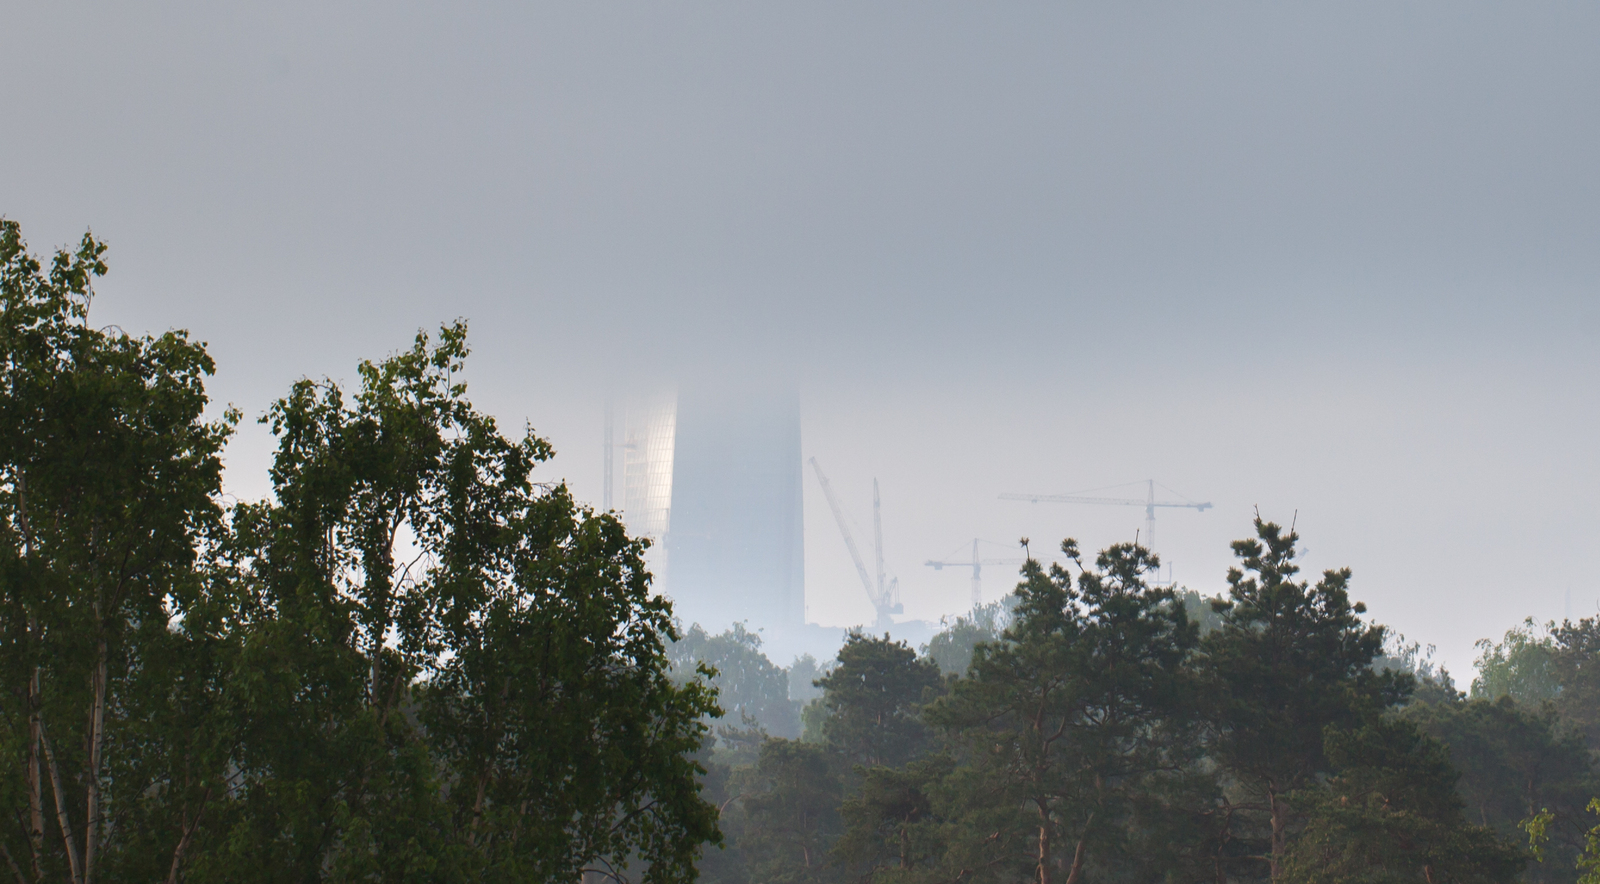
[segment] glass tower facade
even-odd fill
[[[793,387],[717,377],[683,384],[677,390],[629,400],[624,441],[624,516],[632,532],[650,536],[660,544],[650,563],[658,576],[656,586],[673,599],[676,613],[686,626],[695,622],[716,633],[737,621],[762,632],[771,650],[781,652],[797,640],[805,621],[801,433],[798,395]]]

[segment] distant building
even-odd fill
[[[661,546],[650,558],[661,590],[673,599],[677,617],[717,633],[738,620],[761,632],[773,660],[783,666],[803,639],[805,616],[801,436],[798,394],[791,387],[717,378],[686,384],[677,391],[637,397],[629,402],[625,417],[623,514],[633,533],[652,536]]]
[[[628,398],[624,415],[623,468],[624,473],[622,513],[630,530],[635,536],[647,536],[659,545],[670,529],[677,398],[676,391],[670,387]]]

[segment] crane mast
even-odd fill
[[[984,565],[1021,565],[1029,559],[1016,557],[998,558],[981,558],[979,550],[980,539],[973,539],[971,561],[941,560],[927,560],[924,565],[939,570],[946,568],[971,568],[971,599],[973,610],[982,605],[982,594],[981,573]],[[1043,561],[1053,561],[1056,557],[1048,556]]]
[[[815,457],[808,459],[818,479],[830,508],[842,535],[864,589],[876,612],[875,629],[886,629],[894,625],[890,616],[898,606],[894,604],[890,592],[886,592],[882,585],[883,575],[881,540],[881,528],[878,517],[878,500],[876,479],[874,483],[874,521],[877,546],[878,586],[874,585],[829,482]]]
[[[885,574],[883,554],[883,544],[880,509],[880,499],[878,481],[874,477],[873,484],[873,517],[876,588],[878,598],[885,598]]]

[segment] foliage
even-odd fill
[[[803,705],[822,696],[822,689],[816,683],[819,678],[826,674],[826,667],[821,667],[811,654],[806,653],[797,657],[787,670],[788,684],[788,695],[791,700]]]
[[[1550,624],[1544,628],[1545,635],[1539,635],[1531,617],[1521,625],[1507,631],[1500,643],[1494,643],[1486,638],[1475,643],[1481,654],[1475,662],[1479,674],[1472,683],[1470,693],[1474,698],[1494,699],[1508,695],[1518,702],[1535,704],[1554,698],[1560,690],[1553,659],[1554,643],[1549,634]]]
[[[208,423],[203,381],[214,367],[204,348],[180,332],[141,338],[88,326],[92,279],[104,273],[103,246],[86,233],[76,252],[58,251],[47,272],[27,251],[16,222],[0,220],[0,571],[0,677],[10,698],[0,714],[4,752],[0,768],[13,821],[0,845],[18,875],[88,882],[124,871],[158,877],[183,854],[185,825],[222,786],[229,727],[208,714],[219,649],[208,638],[168,627],[177,616],[209,604],[196,551],[218,524],[222,449],[236,416]],[[112,830],[138,830],[139,839],[111,838]],[[150,740],[166,751],[141,752]]]
[[[967,615],[960,616],[945,629],[935,635],[923,649],[924,655],[937,664],[945,676],[966,674],[978,644],[997,641],[1008,624],[1011,614],[1001,602],[977,606]]]
[[[1223,625],[1223,618],[1216,603],[1219,599],[1204,596],[1195,590],[1184,589],[1176,591],[1177,599],[1182,605],[1189,620],[1196,624],[1200,635],[1204,637]]]
[[[915,881],[937,876],[946,853],[951,832],[948,802],[939,791],[953,770],[953,760],[944,754],[916,760],[900,768],[877,767],[866,770],[857,791],[840,806],[845,833],[834,849],[837,861],[854,875],[886,881]]]
[[[1007,808],[1021,808],[1036,834],[1000,843],[985,863],[1026,869],[1042,884],[1049,884],[1063,867],[1068,884],[1082,880],[1087,865],[1130,853],[1136,843],[1138,796],[1186,767],[1184,664],[1198,637],[1169,589],[1148,586],[1143,576],[1159,567],[1156,558],[1143,548],[1121,543],[1099,554],[1093,569],[1082,568],[1076,581],[1064,566],[1055,563],[1047,574],[1036,560],[1025,565],[1015,617],[1002,642],[979,646],[967,677],[953,683],[950,696],[929,709],[928,719],[952,734],[970,771],[969,783],[985,793],[966,813],[981,818],[1004,816]],[[1077,545],[1063,541],[1063,554],[1078,563]]]
[[[938,669],[932,662],[920,658],[904,643],[851,632],[838,654],[838,664],[816,683],[824,690],[823,705],[828,714],[821,727],[827,745],[850,763],[871,766],[898,766],[919,755],[929,736],[918,715],[920,706],[940,684]]]
[[[958,619],[919,653],[886,637],[851,634],[835,660],[775,667],[743,624],[719,635],[679,630],[644,567],[646,543],[537,475],[554,451],[530,430],[508,435],[465,395],[466,326],[456,322],[384,359],[360,363],[356,387],[302,379],[263,418],[277,438],[269,500],[222,505],[220,455],[239,414],[213,412],[203,383],[214,367],[205,347],[179,332],[141,338],[88,324],[93,279],[105,272],[104,247],[90,236],[45,264],[28,254],[16,223],[0,220],[0,799],[13,822],[0,832],[0,857],[16,881],[430,881],[891,882],[1510,881],[1525,859],[1507,840],[1528,835],[1543,856],[1530,881],[1600,879],[1600,827],[1589,826],[1600,722],[1600,624],[1590,618],[1535,632],[1532,621],[1482,648],[1473,700],[1464,699],[1418,644],[1392,639],[1348,598],[1349,571],[1299,580],[1295,533],[1257,518],[1254,538],[1237,542],[1225,600],[1149,584],[1158,560],[1138,545],[1114,544],[1086,565],[1069,539],[1058,565],[1027,561],[1015,594]]]
[[[1527,859],[1513,844],[1519,808],[1529,795],[1565,809],[1592,781],[1591,759],[1551,714],[1461,698],[1419,645],[1391,639],[1348,596],[1348,571],[1327,571],[1315,585],[1296,579],[1294,533],[1258,520],[1255,538],[1233,545],[1242,565],[1230,574],[1230,597],[1207,604],[1217,626],[1202,640],[1181,596],[1146,582],[1155,558],[1135,545],[1114,545],[1087,567],[1065,542],[1076,571],[1031,561],[1013,598],[1014,617],[1002,635],[975,644],[971,665],[958,675],[905,677],[938,665],[884,639],[854,636],[805,714],[811,742],[765,741],[743,769],[732,769],[725,825],[731,848],[704,865],[718,881],[1033,882],[1128,881],[1509,881]],[[862,747],[904,745],[910,737],[922,742],[897,757]],[[1420,675],[1428,701],[1404,705]],[[1547,828],[1563,839],[1571,835],[1552,819]],[[1460,777],[1450,753],[1466,761]],[[745,863],[730,873],[729,856]]]
[[[1550,630],[1551,651],[1550,666],[1555,682],[1560,686],[1553,704],[1564,725],[1582,735],[1590,750],[1600,752],[1600,618],[1583,618],[1576,622],[1568,621]]]
[[[1576,884],[1600,884],[1600,824],[1585,831],[1582,848],[1572,868],[1580,873],[1575,879]],[[1531,853],[1542,863],[1546,861],[1546,847],[1550,837],[1549,830],[1556,817],[1548,808],[1542,808],[1539,812],[1523,822],[1522,827],[1527,834]],[[1593,798],[1585,808],[1591,813],[1600,814],[1600,798]]]
[[[569,880],[588,868],[661,882],[692,880],[699,844],[717,841],[716,811],[699,796],[697,752],[716,707],[710,690],[670,679],[665,643],[674,638],[669,604],[651,594],[640,541],[532,474],[553,452],[531,431],[510,439],[470,404],[458,376],[468,351],[460,322],[383,361],[362,363],[353,395],[331,381],[300,381],[264,417],[278,438],[271,500],[220,507],[221,450],[237,414],[206,421],[209,354],[180,331],[143,339],[87,325],[91,278],[104,272],[103,247],[90,237],[45,268],[28,254],[13,221],[0,224],[0,630],[0,795],[16,824],[0,834],[0,851],[18,881]]]
[[[1363,605],[1348,600],[1349,570],[1330,570],[1314,585],[1294,580],[1297,534],[1256,518],[1256,538],[1232,544],[1241,566],[1229,569],[1230,598],[1216,605],[1224,624],[1205,638],[1201,663],[1208,690],[1206,701],[1216,736],[1208,751],[1239,788],[1238,813],[1230,813],[1226,840],[1259,838],[1260,848],[1248,852],[1265,862],[1270,878],[1279,880],[1295,821],[1289,795],[1310,786],[1331,770],[1323,738],[1328,727],[1351,731],[1372,724],[1385,710],[1406,698],[1413,680],[1407,675],[1372,668],[1384,644],[1384,628],[1362,622]]]
[[[1381,654],[1374,660],[1373,667],[1379,670],[1391,670],[1410,675],[1416,684],[1412,701],[1418,700],[1417,694],[1424,694],[1427,702],[1436,702],[1446,699],[1454,699],[1458,693],[1448,670],[1435,660],[1436,646],[1432,645],[1423,646],[1420,642],[1408,642],[1404,636],[1397,633],[1389,633]]]
[[[1551,709],[1531,709],[1517,704],[1507,696],[1494,701],[1479,699],[1407,707],[1402,716],[1445,746],[1461,777],[1456,788],[1470,817],[1508,839],[1519,839],[1523,821],[1546,811],[1547,861],[1529,869],[1529,881],[1569,881],[1587,829],[1585,805],[1600,788],[1592,767],[1593,761],[1581,738],[1563,729]]]
[[[771,736],[792,738],[800,735],[799,704],[790,699],[790,679],[784,670],[774,665],[760,650],[762,642],[759,633],[748,631],[742,623],[735,623],[728,631],[711,636],[698,624],[693,625],[667,648],[673,676],[681,684],[700,678],[696,670],[703,666],[714,673],[705,683],[717,691],[721,708],[732,718],[749,717]]]
[[[824,748],[804,742],[776,739],[763,743],[757,764],[743,773],[739,783],[748,820],[742,846],[748,856],[753,880],[774,884],[821,881],[830,878],[829,853],[839,833],[840,782],[836,766]]]
[[[1304,829],[1289,846],[1282,861],[1284,882],[1364,882],[1393,881],[1509,882],[1515,879],[1526,859],[1515,847],[1498,839],[1489,828],[1466,823],[1455,787],[1457,776],[1446,748],[1420,733],[1410,721],[1389,717],[1352,730],[1328,729],[1325,754],[1334,773],[1328,780],[1296,792],[1291,801],[1307,819]]]

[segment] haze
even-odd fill
[[[548,473],[599,503],[603,390],[619,378],[772,371],[800,382],[806,455],[820,459],[859,523],[868,520],[872,477],[883,486],[885,547],[911,616],[934,619],[966,608],[967,575],[921,566],[979,538],[1046,548],[1070,535],[1091,549],[1135,536],[1141,510],[1001,502],[999,492],[1066,492],[1151,478],[1215,509],[1161,513],[1157,547],[1180,583],[1211,594],[1223,589],[1229,540],[1247,535],[1253,510],[1301,529],[1311,569],[1347,565],[1375,618],[1438,650],[1460,682],[1471,676],[1472,643],[1521,621],[1596,611],[1596,283],[1600,281],[1600,7],[1576,3],[1061,4],[847,3],[487,4],[471,9],[385,4],[279,2],[244,4],[22,4],[0,26],[0,213],[20,221],[37,251],[73,241],[89,226],[112,246],[92,318],[136,330],[190,327],[220,363],[212,393],[256,416],[300,375],[351,378],[355,361],[401,348],[416,330],[464,315],[473,323],[472,397],[514,428],[527,420],[559,449]],[[806,561],[810,619],[838,626],[872,616],[830,515],[807,476]],[[270,436],[250,424],[229,451],[229,484],[240,497],[263,495]],[[1011,584],[999,567],[984,572],[991,599]]]

